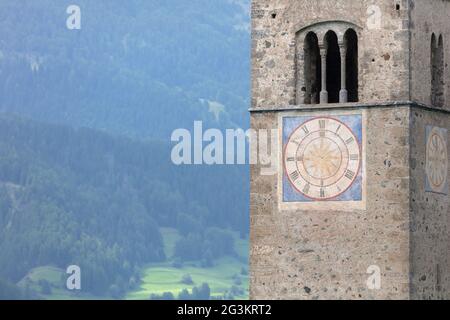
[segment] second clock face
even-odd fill
[[[448,161],[447,146],[447,130],[442,128],[428,126],[427,129],[426,154],[426,168],[427,180],[426,191],[447,194]]]
[[[362,161],[361,150],[357,137],[347,125],[338,119],[330,117],[318,117],[303,123],[290,135],[284,150],[283,159],[286,176],[293,188],[307,198],[314,201],[321,201],[334,199],[349,189],[357,177],[360,170]]]

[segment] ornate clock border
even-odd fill
[[[279,145],[282,146],[279,150],[279,157],[280,169],[278,175],[278,201],[280,210],[334,210],[345,211],[366,210],[366,122],[366,110],[342,110],[331,112],[327,111],[307,112],[285,112],[279,115],[278,123],[279,133]],[[346,118],[351,119],[352,117],[360,119],[359,127],[360,129],[358,142],[360,163],[357,170],[360,172],[355,172],[351,179],[345,178],[346,170],[343,177],[351,182],[341,194],[347,192],[357,180],[359,190],[355,198],[348,194],[344,197],[339,198],[339,195],[331,197],[326,197],[322,200],[313,196],[307,197],[298,190],[296,195],[291,192],[293,188],[289,190],[291,197],[286,197],[287,189],[286,183],[291,184],[292,181],[287,177],[285,169],[285,150],[287,146],[286,130],[290,132],[289,138],[305,123],[309,121],[327,119],[336,120],[343,123],[350,131],[352,136],[356,136],[347,124],[340,119]],[[298,119],[299,125],[294,128],[288,129],[285,122],[287,118],[294,119]],[[351,135],[347,131],[346,135]]]

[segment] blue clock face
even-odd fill
[[[361,200],[361,184],[352,189],[356,182],[361,180],[362,157],[361,138],[361,132],[357,119],[348,124],[349,116],[343,117],[334,117],[304,117],[286,118],[290,123],[285,123],[283,151],[283,161],[284,171],[283,188],[285,192],[284,201],[308,201]]]

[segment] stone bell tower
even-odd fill
[[[272,143],[271,151],[276,154],[276,170],[266,170],[263,165],[252,165],[251,173],[251,299],[450,299],[450,219],[448,189],[448,130],[450,123],[450,73],[448,67],[450,56],[450,0],[252,0],[252,92],[251,125],[254,130],[277,129],[279,143]]]

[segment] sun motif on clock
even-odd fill
[[[447,139],[446,140],[447,130],[435,127],[427,127],[426,159],[427,191],[439,193],[446,193],[447,186],[448,166]]]
[[[358,121],[350,117],[314,117],[300,122],[298,126],[294,128],[284,143],[283,160],[285,179],[288,183],[291,197],[296,193],[298,201],[332,201],[359,200],[358,190],[353,190],[353,194],[342,197],[355,183],[361,172],[362,162],[361,138],[360,133],[355,133],[352,128],[346,122],[350,121],[358,132]]]

